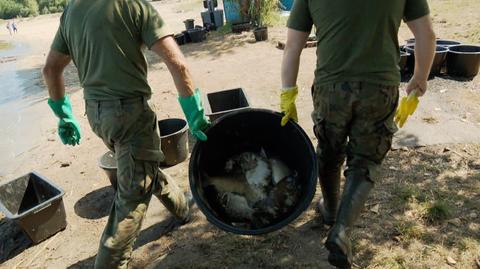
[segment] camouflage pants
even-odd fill
[[[95,268],[127,268],[132,251],[134,243],[140,231],[142,222],[152,195],[155,195],[172,214],[179,219],[184,219],[188,213],[188,204],[183,193],[170,177],[158,168],[159,162],[164,158],[160,148],[160,139],[157,130],[157,121],[155,113],[149,107],[145,98],[138,98],[119,101],[100,101],[86,100],[86,109],[89,122],[92,129],[104,142],[109,149],[114,151],[117,159],[117,189],[106,228],[103,233],[95,263]]]
[[[322,86],[312,86],[312,92],[314,107],[312,117],[314,124],[314,132],[318,141],[317,152],[319,163],[319,174],[325,173],[334,174],[339,171],[346,157],[347,161],[346,176],[350,173],[360,175],[373,182],[377,180],[377,173],[378,167],[391,147],[393,134],[398,130],[393,121],[399,97],[398,86],[385,86],[361,82],[343,82]]]

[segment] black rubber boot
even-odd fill
[[[351,244],[349,236],[349,232],[364,206],[370,192],[373,187],[373,183],[365,176],[347,176],[347,177],[337,217],[335,224],[330,231],[325,244],[330,253],[328,259],[329,263],[338,268],[351,268],[352,264],[352,255]]]
[[[341,169],[336,170],[338,171],[320,173],[319,180],[322,192],[322,199],[318,202],[317,207],[317,211],[321,216],[325,225],[331,226],[335,223],[338,207],[340,191],[340,175]]]

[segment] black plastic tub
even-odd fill
[[[266,27],[261,27],[259,28],[258,28],[253,31],[254,33],[255,40],[258,42],[260,41],[264,41],[268,40],[268,28]]]
[[[447,57],[447,74],[454,76],[458,76],[466,78],[471,79],[477,75],[479,71],[480,61],[480,45],[458,45],[450,47]]]
[[[196,28],[188,30],[188,33],[192,42],[194,43],[198,43],[204,41],[206,38],[206,30],[203,28]]]
[[[191,43],[192,41],[189,34],[187,30],[183,31],[182,30],[182,34],[183,34],[185,38],[185,42],[187,43]]]
[[[449,49],[445,47],[441,46],[436,46],[436,49],[434,58],[430,72],[430,75],[437,75],[441,74],[442,68],[445,64],[447,55]],[[405,46],[405,50],[410,54],[407,59],[407,69],[411,72],[415,71],[414,70],[415,64],[414,53],[414,49],[415,45],[413,44],[414,45],[409,45]]]
[[[182,162],[186,160],[188,156],[188,127],[187,122],[183,119],[173,118],[171,119],[165,119],[158,122],[160,137],[161,149],[163,153],[165,158],[159,165],[166,166],[172,166]]]
[[[211,121],[214,121],[226,114],[235,111],[249,108],[250,106],[247,96],[243,89],[244,88],[238,88],[234,89],[230,89],[206,94],[205,107],[205,112]]]
[[[453,46],[462,44],[461,43],[461,42],[453,40],[441,39],[437,39],[436,41],[436,45],[440,46],[447,47],[447,48]]]
[[[314,196],[317,183],[317,161],[315,151],[309,138],[300,126],[293,121],[289,121],[285,127],[281,127],[282,114],[264,109],[246,109],[223,116],[206,131],[209,140],[203,142],[199,142],[194,146],[191,156],[189,167],[189,181],[194,200],[209,222],[228,232],[247,235],[258,235],[268,233],[282,228],[294,220],[308,208]],[[277,222],[269,226],[257,229],[248,229],[235,226],[227,220],[220,209],[216,207],[211,197],[204,194],[203,178],[205,174],[214,174],[218,171],[222,170],[226,160],[232,156],[247,151],[257,152],[262,149],[273,156],[277,156],[288,166],[299,173],[301,189],[300,199],[289,214]]]
[[[407,71],[407,60],[410,55],[410,53],[404,51],[400,51],[400,59],[399,63],[400,71],[401,72],[403,73]]]
[[[64,191],[46,178],[35,172],[26,175],[8,182],[0,184],[0,209],[5,215],[8,218],[15,221],[26,233],[35,244],[44,240],[66,228],[67,223],[63,199]]]
[[[180,34],[175,34],[174,38],[175,38],[176,43],[180,46],[186,44],[186,38],[184,34],[182,33],[178,33]]]
[[[105,153],[98,159],[98,166],[104,171],[108,178],[113,188],[116,189],[117,187],[117,163],[115,153],[111,152],[113,151],[109,151]]]

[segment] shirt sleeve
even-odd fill
[[[287,23],[287,27],[296,30],[304,32],[310,32],[313,25],[313,21],[309,9],[308,5],[307,0],[295,0]]]
[[[62,15],[62,17],[60,19],[60,24],[57,31],[51,46],[51,49],[55,51],[59,52],[66,55],[70,55],[70,52],[65,39],[64,36],[63,29],[64,15]]]
[[[406,0],[404,12],[404,21],[406,22],[414,20],[420,18],[429,14],[429,7],[427,1],[428,0]]]
[[[156,41],[164,37],[169,36],[174,34],[168,29],[163,20],[157,11],[150,3],[144,0],[140,0],[141,10],[140,27],[141,37],[146,46],[150,49]]]

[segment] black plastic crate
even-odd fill
[[[235,88],[237,89],[232,89],[210,93],[207,94],[205,100],[205,106],[206,114],[212,122],[227,113],[243,109],[249,108],[250,106],[247,96],[242,88]]]
[[[66,227],[66,217],[63,199],[64,191],[44,177],[35,172],[33,172],[11,181],[0,184],[0,210],[4,213],[6,217],[17,222],[34,243],[38,243],[53,235]]]

